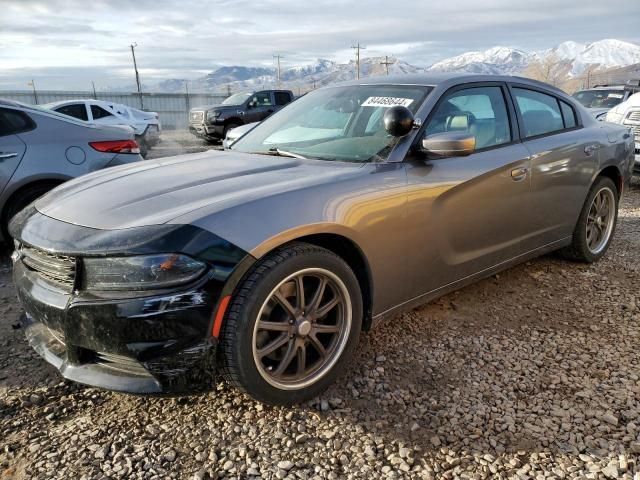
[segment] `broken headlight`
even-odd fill
[[[206,268],[205,264],[188,256],[179,254],[158,254],[123,257],[83,258],[83,288],[90,290],[129,290],[162,289],[187,283],[194,280],[202,274]]]

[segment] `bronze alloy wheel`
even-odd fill
[[[312,385],[329,372],[341,355],[348,341],[352,320],[351,300],[347,287],[339,277],[330,271],[322,268],[308,268],[293,273],[280,282],[270,293],[260,309],[254,328],[252,343],[254,361],[261,376],[274,387],[285,390],[297,390]]]
[[[586,224],[586,234],[587,246],[592,254],[597,255],[607,246],[613,230],[615,221],[615,209],[616,202],[614,192],[608,187],[604,186],[595,195],[590,206]]]

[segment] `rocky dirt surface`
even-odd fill
[[[604,259],[595,265],[573,264],[549,255],[492,277],[397,318],[364,336],[351,367],[321,399],[295,408],[268,408],[221,384],[209,395],[173,399],[141,398],[106,392],[65,382],[28,347],[16,323],[21,310],[15,299],[7,262],[0,273],[0,478],[75,479],[336,478],[478,479],[485,478],[534,479],[555,478],[640,479],[640,184],[636,182],[623,201],[614,244]]]

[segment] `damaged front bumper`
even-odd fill
[[[134,394],[181,394],[207,391],[215,387],[217,339],[213,335],[214,315],[222,298],[231,294],[237,283],[255,259],[242,250],[208,231],[190,225],[168,225],[134,228],[123,230],[99,230],[66,223],[40,214],[32,205],[15,216],[10,227],[18,248],[13,256],[13,277],[19,299],[26,312],[22,320],[29,341],[36,351],[59,370],[64,377],[88,385]],[[140,255],[164,251],[180,253],[199,259],[208,266],[203,275],[188,284],[162,290],[116,291],[93,291],[84,289],[82,282],[82,261],[87,256],[105,256]],[[71,272],[72,280],[62,284],[51,276],[51,272]],[[34,257],[33,250],[40,252]]]
[[[47,361],[57,368],[65,378],[85,384],[122,392],[141,394],[168,394],[191,393],[209,390],[215,385],[216,338],[211,336],[210,321],[215,302],[203,288],[176,294],[134,299],[88,301],[55,290],[19,262],[14,267],[14,275],[19,297],[26,311],[22,321],[28,339],[32,347]]]

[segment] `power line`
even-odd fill
[[[273,57],[273,58],[277,59],[277,87],[280,88],[281,78],[281,73],[280,62],[281,58],[285,58],[284,57],[278,54],[274,54]]]
[[[356,53],[356,78],[359,79],[360,77],[360,50],[366,49],[366,47],[365,46],[361,46],[358,42],[355,46],[351,46],[352,49],[355,49]]]
[[[141,90],[141,86],[139,76],[134,49],[137,47],[137,43],[134,43],[130,45],[130,46],[133,59],[137,88],[140,99],[141,110],[142,109],[144,109],[142,92]]]
[[[384,65],[386,69],[386,74],[388,77],[389,73],[389,65],[392,65],[396,62],[392,62],[388,61],[388,57],[389,56],[385,55],[385,61],[383,62],[379,62],[379,64]]]

